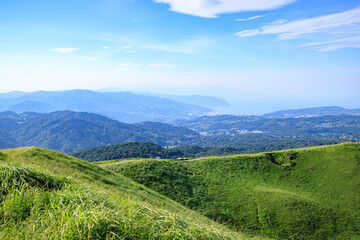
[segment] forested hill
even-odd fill
[[[126,143],[116,144],[112,145],[90,148],[84,149],[77,152],[71,153],[72,156],[89,161],[89,162],[109,160],[117,159],[132,158],[154,158],[171,159],[185,156],[181,151],[174,149],[167,149],[153,143],[147,142],[128,142]]]
[[[148,142],[125,142],[127,143],[116,144],[104,146],[88,148],[75,152],[69,154],[75,157],[91,162],[119,159],[134,158],[149,158],[172,159],[182,158],[183,159],[187,158],[203,156],[220,155],[240,153],[244,150],[239,148],[225,147],[211,147],[203,148],[196,146],[185,145],[174,147],[169,148],[162,147],[156,144]]]
[[[147,122],[137,125],[123,123],[95,114],[81,112],[81,113],[69,111],[60,111],[44,114],[27,112],[22,114],[17,114],[13,112],[6,112],[0,113],[0,148],[7,148],[23,146],[35,146],[48,148],[64,152],[71,152],[86,148],[131,141],[139,141],[143,142],[148,141],[162,145],[162,146],[175,144],[190,139],[198,138],[199,134],[191,130],[181,127],[176,127],[162,123],[155,123]],[[152,129],[156,125],[155,131]]]

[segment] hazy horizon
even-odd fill
[[[133,94],[166,97],[162,95],[183,96],[194,96],[192,95],[215,97],[224,100],[230,104],[230,106],[215,106],[209,107],[213,110],[213,114],[257,115],[265,114],[277,111],[310,108],[334,106],[341,107],[348,109],[352,109],[359,108],[359,104],[357,102],[353,102],[353,104],[347,104],[344,100],[342,105],[340,101],[333,101],[319,98],[315,101],[312,99],[304,100],[306,99],[294,99],[283,97],[274,98],[273,96],[252,96],[248,94],[242,95],[237,97],[229,96],[229,91],[227,96],[223,96],[206,94],[182,94],[176,93],[172,94],[168,92],[154,92],[146,91],[147,89],[143,89],[144,91],[140,91],[128,89],[122,89],[114,87],[107,87],[109,88],[97,89],[80,89],[58,90],[52,90],[55,91],[86,90],[101,92],[129,92]],[[45,90],[37,90],[41,92]],[[25,92],[30,93],[32,92]]]
[[[223,0],[219,2],[204,0],[193,1],[189,0],[130,0],[69,1],[53,2],[37,0],[31,1],[20,0],[2,2],[0,10],[0,36],[2,40],[0,47],[0,81],[2,85],[0,92],[21,91],[87,89],[96,90],[108,87],[113,87],[133,92],[147,92],[163,94],[191,95],[195,94],[225,98],[233,107],[228,113],[250,113],[259,114],[277,110],[335,105],[347,108],[357,108],[360,101],[360,3],[349,0],[339,2],[334,0],[301,1],[291,0],[261,0],[254,2]]]

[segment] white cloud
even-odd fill
[[[236,19],[236,21],[246,21],[253,20],[264,17],[269,15],[271,14],[265,14],[263,15],[259,15],[251,17],[244,19]]]
[[[122,52],[126,53],[136,53],[138,51],[132,50],[129,50],[125,51]]]
[[[177,66],[173,64],[149,64],[150,67],[155,68],[159,68],[157,69],[164,68],[174,68]]]
[[[72,52],[77,51],[80,49],[78,48],[55,48],[50,50],[58,53],[74,53]]]
[[[101,48],[105,49],[109,49],[111,47],[109,46],[104,46]]]
[[[132,46],[123,46],[123,48],[128,49],[132,48]]]
[[[274,23],[257,29],[245,30],[236,33],[236,36],[242,37],[246,37],[258,35],[273,34],[277,35],[278,39],[292,39],[301,37],[303,35],[317,33],[336,35],[336,30],[334,33],[328,30],[352,28],[360,29],[360,7],[357,8],[339,13],[331,14],[309,19],[295,21]],[[346,47],[359,47],[360,41],[358,34],[354,35],[351,35],[353,31],[349,31],[348,36],[330,41],[317,42],[301,45],[304,46],[322,46],[318,51],[328,51],[335,50]]]
[[[181,13],[197,16],[207,18],[213,18],[220,14],[227,13],[231,13],[249,11],[261,11],[275,9],[291,3],[295,2],[295,0],[153,0],[154,2],[159,3],[163,3],[171,5],[169,10]]]

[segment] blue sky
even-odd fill
[[[287,108],[308,107],[324,105],[338,105],[351,108],[360,107],[360,1],[316,0],[217,0],[64,0],[60,1],[38,0],[0,1],[0,93],[16,90],[29,91],[39,90],[98,89],[112,86],[124,90],[176,94],[198,94],[218,96],[228,99],[233,105],[232,111],[239,113],[258,113]]]

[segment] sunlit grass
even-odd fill
[[[25,148],[4,151],[0,155],[1,204],[0,215],[0,239],[239,239],[243,236],[220,225],[166,198],[159,194],[120,175],[80,160],[50,150],[35,148]]]

